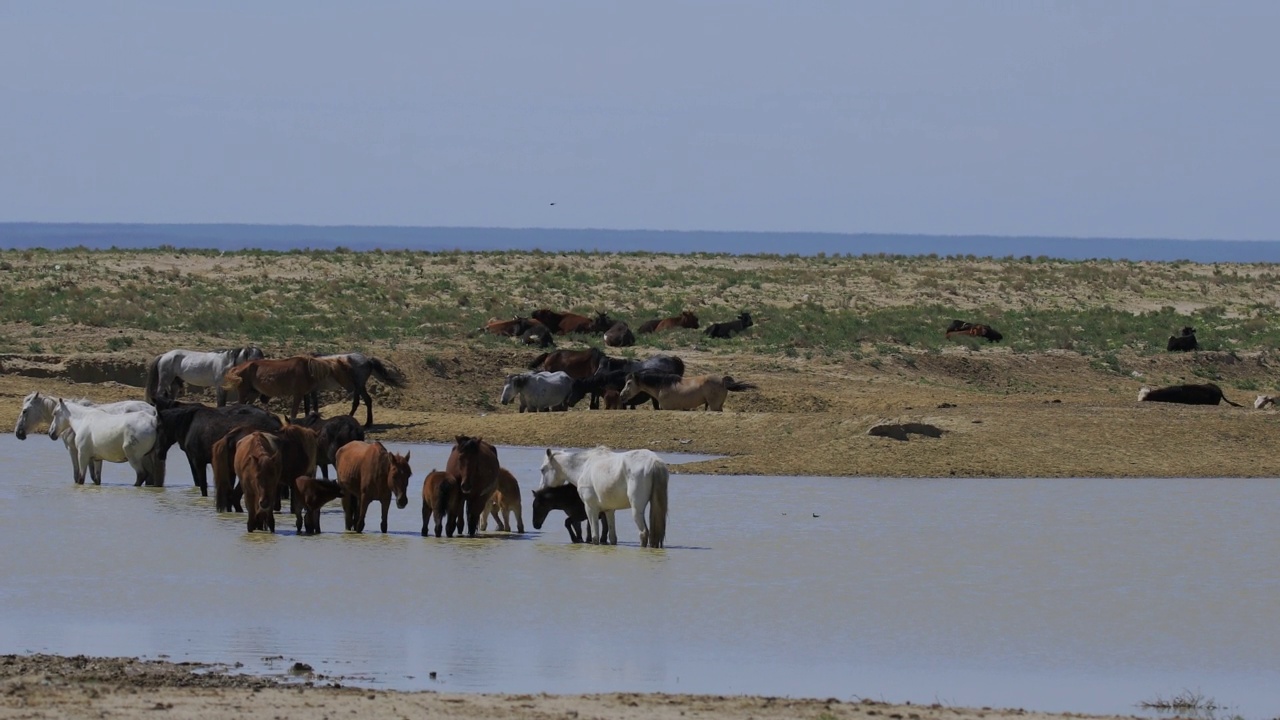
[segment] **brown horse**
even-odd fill
[[[255,431],[242,438],[236,445],[234,460],[234,470],[241,479],[247,511],[247,532],[259,530],[275,533],[274,510],[277,500],[282,468],[282,459],[278,441],[274,436],[264,432]]]
[[[346,530],[363,533],[368,506],[374,501],[381,502],[381,531],[386,534],[388,526],[387,522],[391,499],[394,492],[397,507],[403,509],[408,504],[407,485],[411,472],[408,453],[402,456],[390,452],[379,442],[371,443],[356,441],[343,446],[337,453],[337,480],[343,491],[343,502]]]
[[[635,337],[629,326],[625,322],[619,321],[615,323],[605,332],[603,337],[605,345],[611,347],[627,347],[635,345]]]
[[[461,523],[461,497],[456,479],[444,471],[433,470],[424,480],[422,491],[422,516],[423,524],[421,532],[423,537],[429,537],[429,526],[434,518],[436,538],[442,537],[442,525],[447,524],[446,533],[451,539]]]
[[[581,380],[589,377],[596,372],[605,356],[603,352],[597,348],[590,348],[582,350],[558,350],[540,355],[529,364],[529,369],[551,372],[563,371],[572,378]]]
[[[475,333],[485,333],[499,336],[518,337],[534,325],[542,325],[536,320],[517,316],[510,320],[501,320],[494,318],[489,319],[484,326],[478,329]]]
[[[952,320],[944,334],[945,338],[949,339],[954,335],[972,336],[985,338],[989,342],[998,342],[1003,339],[1003,335],[990,326],[982,324],[977,324],[959,320]]]
[[[557,334],[567,334],[575,332],[587,332],[592,325],[592,320],[585,316],[573,313],[560,313],[545,308],[532,311],[531,317]]]
[[[392,388],[403,388],[407,381],[402,372],[393,364],[376,357],[356,352],[342,354],[313,356],[329,365],[330,375],[317,386],[317,391],[328,390],[341,390],[349,395],[353,403],[349,415],[354,416],[362,399],[366,407],[365,428],[371,427],[373,423],[372,400],[367,388],[367,383],[371,377],[375,377]],[[318,395],[313,393],[308,396],[308,410],[319,410]]]
[[[517,480],[506,468],[499,468],[498,487],[492,497],[486,513],[482,514],[480,526],[480,531],[487,531],[488,518],[491,514],[498,530],[504,532],[512,532],[510,522],[510,516],[513,511],[517,522],[517,532],[523,534],[522,504]]]
[[[269,433],[277,440],[281,456],[281,482],[289,484],[284,488],[290,495],[290,510],[295,516],[297,530],[301,530],[303,522],[301,505],[297,503],[292,480],[301,475],[314,476],[317,465],[318,436],[316,432],[300,425],[288,424],[279,430]],[[233,488],[238,473],[234,468],[234,455],[240,439],[257,430],[254,426],[243,425],[233,429],[213,446],[212,459],[215,488],[215,499],[219,510],[241,509],[239,495]]]
[[[710,375],[686,377],[665,373],[630,373],[619,397],[624,402],[641,392],[645,392],[658,401],[660,410],[689,410],[702,406],[711,411],[721,411],[728,392],[735,392],[756,389],[756,385],[735,381],[731,376],[714,376]]]
[[[302,534],[312,535],[321,533],[319,520],[322,507],[329,502],[342,496],[343,492],[341,486],[335,481],[325,480],[306,475],[296,476],[293,482],[300,505],[303,507],[304,519]]]
[[[645,333],[681,328],[697,329],[699,325],[698,318],[690,311],[685,310],[680,315],[664,318],[654,319],[647,321],[640,326],[638,332]]]
[[[458,480],[461,499],[465,514],[467,534],[471,537],[476,536],[481,515],[487,508],[492,495],[497,490],[500,467],[496,447],[480,438],[458,435],[447,462],[446,472]]]
[[[295,418],[307,395],[317,390],[331,375],[331,365],[321,360],[305,355],[278,360],[254,360],[236,365],[227,371],[223,380],[223,389],[236,391],[242,403],[251,403],[260,396],[264,403],[274,397],[292,396],[293,400],[289,419]]]

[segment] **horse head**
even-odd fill
[[[397,508],[402,509],[406,507],[408,503],[407,486],[412,473],[409,462],[411,452],[407,452],[402,456],[395,454],[390,454],[390,462],[391,486],[395,495]]]
[[[70,421],[70,412],[64,399],[59,399],[54,409],[52,417],[49,424],[49,438],[56,441],[60,436],[63,430],[68,428]]]
[[[540,490],[559,485],[564,483],[566,479],[564,475],[563,468],[555,458],[552,450],[548,448],[540,469],[541,477]]]
[[[628,373],[625,380],[624,386],[620,392],[619,398],[623,403],[641,392],[636,374],[634,373]]]
[[[740,313],[739,318],[741,320],[743,328],[750,327],[753,325],[752,319],[750,313],[745,311]]]
[[[27,433],[27,426],[35,422],[32,413],[36,411],[36,404],[40,403],[41,410],[43,410],[44,399],[38,391],[29,394],[24,400],[14,431],[15,436],[20,440],[25,440]]]
[[[699,322],[697,316],[690,311],[686,310],[681,313],[679,321],[680,326],[689,329],[695,329],[699,328]]]

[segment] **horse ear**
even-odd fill
[[[546,452],[546,454],[549,459],[552,458],[553,453],[551,449],[547,447]]]
[[[404,462],[408,462],[410,458],[411,451],[407,451],[404,456]]]

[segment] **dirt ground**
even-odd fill
[[[665,720],[696,717],[708,720],[752,718],[763,720],[788,718],[895,720],[1044,719],[1082,716],[1031,712],[1021,709],[955,708],[938,705],[896,705],[871,700],[797,699],[751,696],[713,696],[623,693],[559,696],[401,692],[340,687],[341,679],[315,679],[303,671],[290,681],[255,676],[232,675],[201,666],[135,659],[0,655],[0,718],[31,720],[45,718],[169,718],[175,720],[214,720],[246,718],[342,718],[357,716],[366,720],[400,720],[404,718],[510,718],[514,720],[542,720],[548,718],[646,718]]]

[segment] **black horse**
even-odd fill
[[[1182,351],[1182,352],[1198,350],[1198,343],[1195,334],[1195,329],[1192,327],[1183,327],[1179,336],[1170,336],[1167,343],[1167,351]]]
[[[720,323],[713,323],[704,330],[704,334],[711,338],[720,338],[725,339],[732,338],[734,334],[740,332],[753,325],[751,317],[748,312],[742,312],[736,320]]]
[[[166,463],[169,450],[176,442],[187,456],[195,486],[199,487],[203,496],[208,496],[208,482],[207,467],[212,463],[212,446],[236,426],[249,425],[259,430],[276,431],[283,425],[277,416],[256,406],[236,405],[215,408],[199,404],[175,403],[157,396],[158,433],[154,451],[158,462]]]
[[[569,533],[571,541],[576,544],[584,542],[580,524],[588,519],[585,505],[576,487],[570,484],[533,490],[533,527],[539,530],[551,510],[563,510],[566,514],[565,526]],[[608,532],[608,521],[606,512],[600,512],[600,519],[602,523],[601,535],[606,536]],[[592,537],[589,523],[585,542],[590,542]]]
[[[600,398],[610,389],[620,393],[625,384],[628,373],[625,369],[608,372],[599,372],[585,379],[574,380],[574,386],[566,401],[567,407],[572,407],[585,397],[590,396],[590,409],[599,409]],[[658,409],[657,400],[646,393],[642,392],[621,404],[628,409],[633,409],[637,406],[650,401],[654,404],[654,409]]]
[[[299,421],[298,424],[316,431],[318,435],[317,446],[317,464],[325,480],[329,479],[328,466],[332,464],[336,468],[336,455],[338,450],[349,442],[365,440],[365,430],[354,417],[347,415],[340,415],[323,420],[317,412],[311,412]]]

